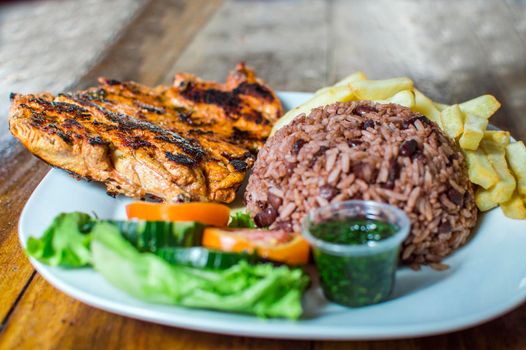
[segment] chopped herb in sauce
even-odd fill
[[[398,260],[399,246],[389,249],[376,250],[371,246],[371,251],[364,254],[335,254],[318,248],[314,248],[314,255],[324,293],[328,299],[340,304],[354,307],[377,303],[386,299],[391,294]],[[311,225],[310,230],[313,236],[326,242],[340,245],[369,246],[376,242],[386,239],[396,234],[398,227],[392,224],[377,220],[362,218],[348,218],[339,220],[331,220]]]

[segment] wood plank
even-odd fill
[[[269,83],[274,89],[287,90],[312,91],[326,84],[328,39],[328,2],[317,0],[312,1],[230,1],[216,14],[195,39],[173,67],[171,73],[179,71],[194,73],[208,79],[223,80],[228,72],[240,61],[245,61],[250,66],[256,69],[257,74]]]
[[[192,1],[176,0],[159,0],[150,2],[143,11],[128,28],[125,35],[120,38],[113,47],[108,50],[100,63],[84,76],[81,82],[74,88],[83,88],[93,85],[99,76],[113,77],[122,80],[131,80],[152,86],[162,82],[170,83],[173,77],[169,70],[189,43],[197,33],[221,5],[222,0],[196,0]]]
[[[352,71],[362,69],[373,78],[379,79],[397,76],[408,76],[414,80],[417,87],[436,100],[451,103],[461,101],[487,92],[498,93],[498,88],[486,68],[482,51],[477,42],[476,37],[467,19],[471,14],[472,1],[439,2],[417,1],[394,2],[385,0],[374,2],[357,2],[335,1],[333,9],[335,32],[333,59],[334,67],[331,76],[334,80]]]
[[[467,349],[489,350],[498,349],[517,350],[526,348],[526,328],[523,326],[526,321],[526,305],[523,306],[501,318],[477,327],[445,335],[399,340],[377,341],[343,342],[315,342],[314,350],[379,350],[383,349],[406,350],[459,349]]]
[[[186,330],[153,324],[115,315],[92,308],[67,296],[49,285],[41,276],[37,275],[20,302],[0,340],[0,349],[64,349],[157,349],[161,348],[176,349],[215,349],[219,350],[240,349],[299,349],[310,349],[310,344],[306,342],[270,340],[227,336]]]
[[[26,284],[33,271],[32,267],[22,251],[17,233],[17,224],[20,213],[31,192],[49,169],[46,165],[32,157],[28,152],[21,150],[19,145],[15,145],[19,152],[15,152],[13,157],[5,158],[5,164],[0,175],[0,231],[0,277],[0,320],[3,324],[6,317],[16,299]]]

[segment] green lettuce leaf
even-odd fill
[[[256,224],[248,213],[240,211],[237,212],[231,216],[231,218],[230,222],[228,226],[231,228],[256,228]]]
[[[301,298],[309,280],[306,274],[300,269],[292,269],[285,266],[275,267],[270,264],[250,265],[243,261],[227,270],[203,270],[182,266],[171,265],[158,256],[148,252],[141,253],[122,237],[117,226],[107,222],[101,222],[96,224],[92,231],[92,243],[93,265],[110,283],[136,297],[146,301],[252,314],[262,317],[280,317],[296,319],[302,315]]]
[[[77,212],[60,214],[56,217],[40,238],[29,237],[26,250],[27,254],[48,265],[54,266],[73,267],[81,267],[89,265],[91,261],[90,243],[91,237],[84,229],[92,220],[88,214]]]

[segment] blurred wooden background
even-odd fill
[[[447,103],[462,101],[485,93],[494,94],[504,105],[491,122],[510,131],[516,137],[526,141],[526,0],[485,1],[379,0],[375,1],[315,0],[231,1],[211,0],[84,0],[78,1],[0,2],[0,251],[0,348],[145,348],[162,347],[201,349],[382,349],[388,347],[400,349],[526,349],[526,305],[495,321],[468,330],[441,336],[385,342],[304,342],[264,340],[206,334],[155,325],[116,316],[88,307],[66,296],[49,285],[33,270],[19,247],[16,226],[20,211],[31,192],[48,170],[47,166],[30,155],[7,133],[8,92],[50,91],[55,92],[89,86],[101,75],[151,84],[169,83],[175,71],[188,71],[209,79],[223,79],[238,61],[244,60],[277,90],[313,91],[356,70],[364,70],[373,80],[403,75],[411,77],[419,88],[435,100]]]

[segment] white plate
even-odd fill
[[[325,302],[318,288],[314,287],[309,290],[305,299],[307,315],[299,321],[275,320],[262,320],[255,317],[213,311],[189,309],[141,302],[113,287],[91,268],[69,270],[45,266],[31,258],[32,263],[47,281],[70,296],[95,307],[114,313],[157,323],[204,331],[236,335],[279,338],[306,339],[375,339],[420,336],[447,332],[475,325],[496,317],[516,307],[526,299],[526,221],[507,220],[497,208],[482,217],[476,233],[467,245],[444,261],[451,266],[447,271],[439,272],[426,268],[418,272],[402,267],[397,274],[397,284],[393,300],[376,305],[356,309],[346,308]],[[122,197],[112,198],[106,195],[102,185],[75,180],[62,171],[53,169],[43,180],[31,196],[22,213],[19,226],[20,239],[24,247],[29,235],[40,236],[56,214],[66,211],[82,211],[96,214],[102,218],[124,218],[124,206],[129,200]],[[280,93],[286,107],[296,106],[311,95],[303,93]]]

